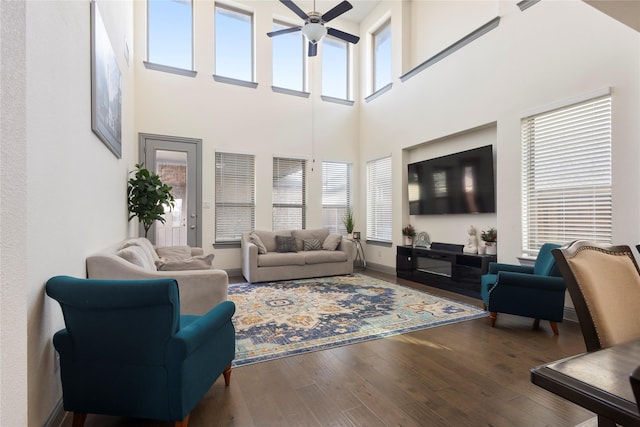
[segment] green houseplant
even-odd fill
[[[353,210],[349,207],[346,210],[345,215],[343,219],[343,224],[348,234],[348,235],[352,235],[353,231],[354,231],[355,225]]]
[[[131,172],[135,174],[128,182],[128,210],[130,214],[129,221],[136,216],[144,228],[146,238],[150,228],[154,221],[159,221],[165,223],[164,215],[166,206],[169,210],[173,209],[175,202],[174,197],[171,192],[172,187],[163,183],[158,175],[145,168],[143,163],[135,164],[136,170]]]

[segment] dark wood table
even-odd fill
[[[531,369],[531,381],[537,385],[585,408],[597,414],[599,426],[612,426],[616,423],[625,426],[640,426],[640,415],[630,383],[629,378],[634,369],[640,365],[640,340],[597,351],[574,356]]]

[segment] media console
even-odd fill
[[[480,285],[481,275],[487,273],[489,263],[496,261],[496,255],[480,255],[463,253],[463,245],[441,243],[433,242],[430,249],[407,246],[397,246],[396,267],[397,277],[406,279],[474,297],[480,299]]]

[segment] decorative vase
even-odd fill
[[[405,246],[412,246],[413,242],[413,240],[412,236],[404,236],[405,244]]]
[[[348,233],[347,235],[347,239],[349,240],[353,240],[353,233]]]
[[[486,253],[486,249],[485,245],[481,244],[478,247],[478,254],[480,255],[484,255]]]
[[[496,255],[497,253],[497,242],[487,242],[485,243],[486,249],[486,254],[489,255]]]

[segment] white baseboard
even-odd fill
[[[67,411],[64,411],[62,398],[60,399],[56,405],[43,425],[43,427],[61,427],[63,424],[67,415]]]

